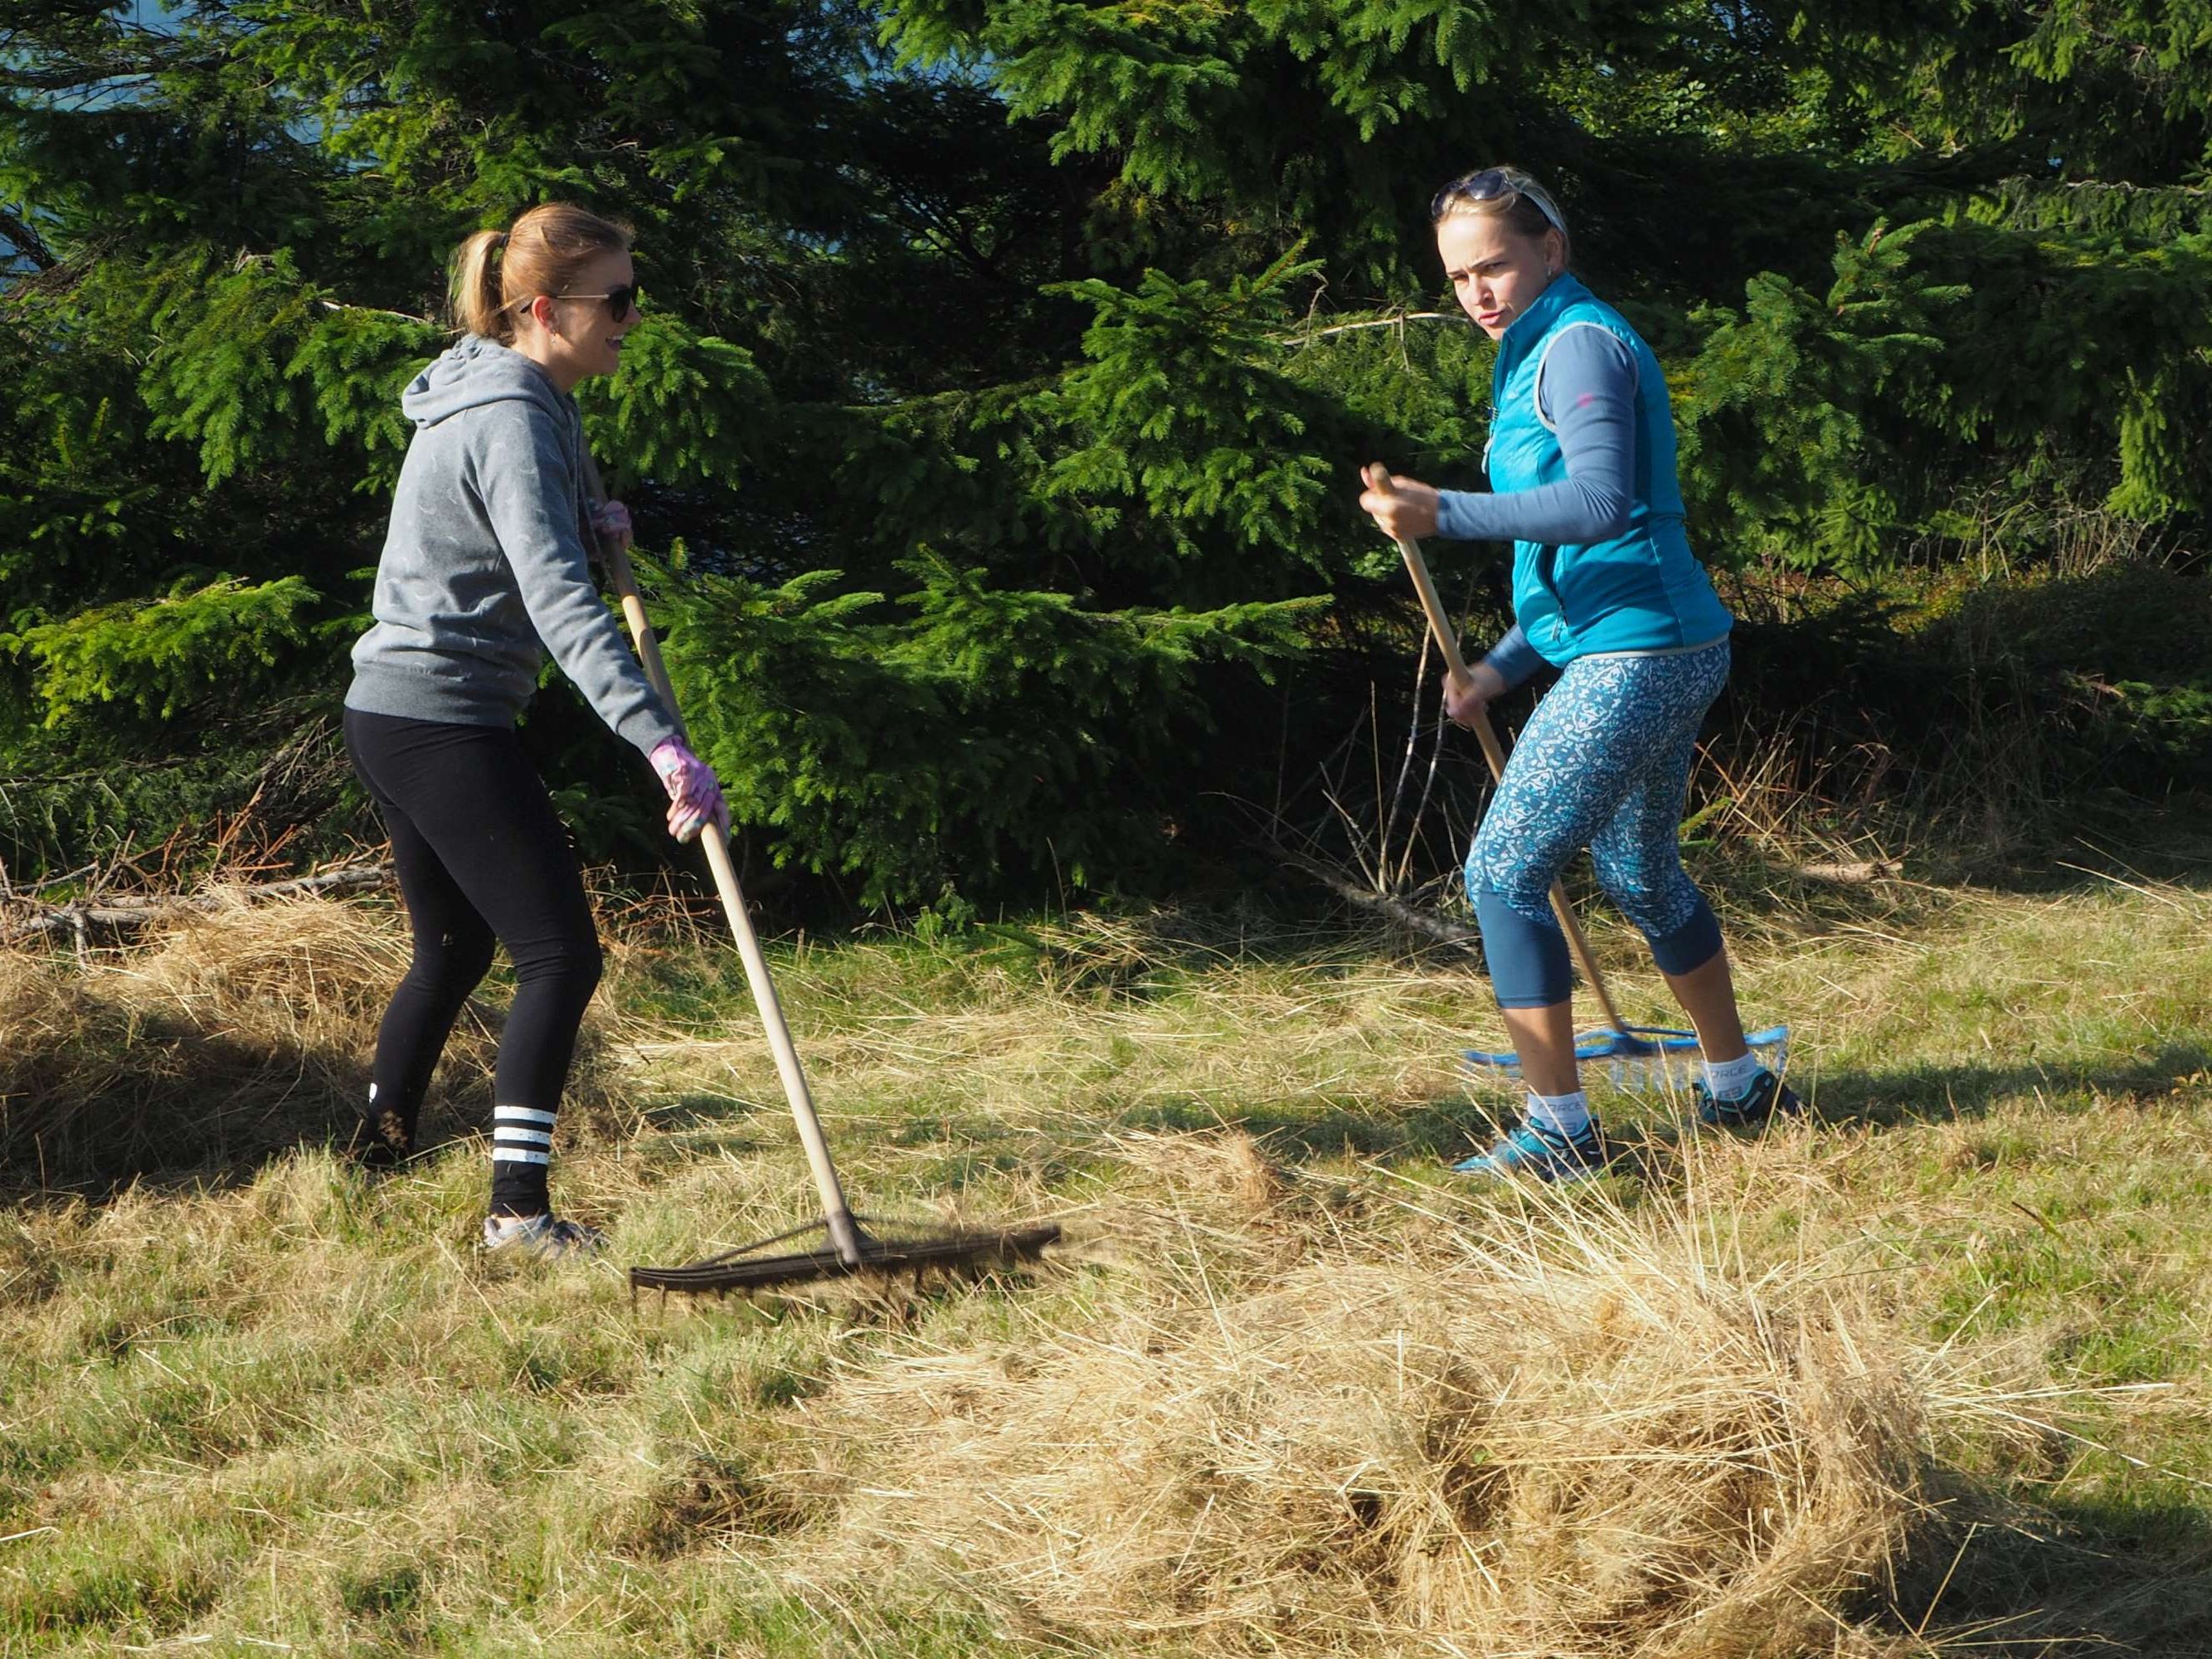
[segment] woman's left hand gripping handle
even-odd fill
[[[672,799],[667,818],[669,831],[679,842],[688,842],[696,837],[706,823],[713,821],[726,836],[731,821],[718,779],[712,769],[678,738],[662,741],[651,753],[650,760]]]

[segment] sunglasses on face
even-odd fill
[[[606,301],[610,321],[619,324],[629,319],[636,311],[641,301],[641,291],[635,283],[620,285],[604,293],[592,294],[562,293],[544,296],[557,300],[595,300]],[[518,307],[527,307],[530,300],[515,302]]]
[[[620,285],[601,295],[568,294],[553,297],[576,300],[604,300],[607,305],[610,320],[620,324],[634,315],[641,295],[638,286],[635,282]]]
[[[1487,201],[1510,195],[1519,195],[1532,202],[1553,228],[1565,234],[1558,214],[1541,195],[1516,185],[1502,168],[1492,167],[1468,173],[1441,188],[1431,200],[1431,210],[1432,223],[1442,219],[1454,200]]]

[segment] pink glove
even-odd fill
[[[599,504],[592,511],[592,520],[594,530],[602,540],[617,544],[625,551],[629,550],[634,541],[633,524],[626,506],[617,500],[608,500]]]
[[[694,839],[708,821],[715,822],[725,835],[728,832],[729,814],[714,771],[678,738],[663,741],[651,752],[650,760],[672,799],[667,818],[669,831],[680,842]]]

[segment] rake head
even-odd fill
[[[1602,1067],[1615,1090],[1640,1092],[1678,1090],[1698,1076],[1702,1057],[1695,1032],[1676,1029],[1628,1026],[1586,1033],[1577,1037],[1575,1053],[1577,1066]],[[1518,1079],[1521,1074],[1517,1055],[1510,1050],[1496,1053],[1471,1049],[1464,1051],[1464,1068],[1470,1077],[1488,1080]],[[1768,1068],[1779,1073],[1786,1064],[1789,1026],[1778,1024],[1747,1035],[1747,1046]]]
[[[1012,1230],[938,1231],[896,1238],[859,1232],[857,1258],[850,1261],[829,1243],[827,1223],[817,1223],[683,1267],[665,1268],[635,1267],[628,1271],[632,1293],[646,1289],[694,1294],[745,1293],[802,1283],[913,1273],[917,1282],[931,1269],[950,1272],[1007,1265],[1036,1257],[1062,1234],[1057,1223]],[[825,1241],[817,1249],[776,1255],[760,1254],[769,1247],[818,1232]]]

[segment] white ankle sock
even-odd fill
[[[1524,1115],[1528,1121],[1567,1139],[1581,1137],[1588,1132],[1592,1121],[1585,1091],[1578,1090],[1568,1094],[1547,1097],[1529,1091]]]
[[[1735,1060],[1717,1063],[1708,1060],[1703,1063],[1709,1088],[1717,1100],[1734,1100],[1739,1098],[1749,1089],[1761,1067],[1759,1060],[1755,1054],[1748,1052]]]

